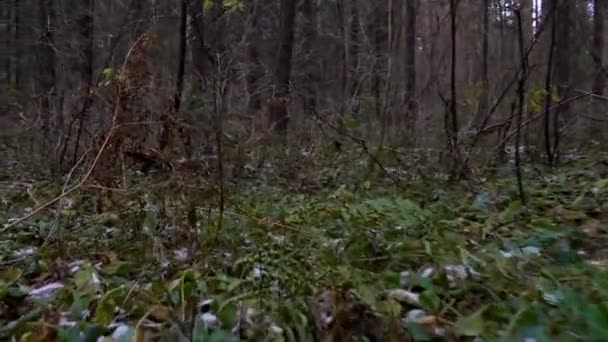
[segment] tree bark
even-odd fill
[[[530,43],[533,36],[533,0],[519,0],[519,10],[521,17],[521,21],[523,37],[524,49],[527,49]]]
[[[571,0],[556,0],[558,5],[556,10],[557,28],[557,36],[555,58],[555,80],[557,87],[557,92],[560,99],[560,105],[555,111],[553,123],[553,145],[552,152],[554,161],[558,157],[560,140],[560,123],[561,117],[570,118],[570,105],[567,100],[570,94],[570,54],[571,8]]]
[[[82,99],[81,108],[78,119],[78,129],[76,138],[74,142],[74,149],[72,159],[72,164],[76,163],[78,157],[80,141],[84,127],[84,123],[92,100],[91,98],[90,91],[92,85],[93,69],[93,32],[94,28],[93,15],[95,8],[94,0],[81,0],[77,2],[79,7],[77,11],[76,29],[78,32],[78,43],[80,55],[78,56],[75,67],[80,73],[79,97]],[[62,129],[63,124],[63,120],[58,122],[58,129]],[[62,113],[57,113],[58,119],[62,119]],[[64,156],[60,155],[60,165],[63,161]],[[70,127],[67,131],[72,131]]]
[[[543,119],[545,153],[548,165],[552,166],[554,162],[553,146],[552,142],[553,136],[551,132],[551,123],[554,119],[551,114],[551,109],[553,94],[552,92],[554,59],[557,30],[556,12],[557,0],[546,0],[543,3],[543,20],[546,26],[550,24],[550,34],[547,46],[548,51],[545,78],[544,118]],[[549,15],[552,10],[553,12],[550,18]],[[547,21],[551,19],[551,23]]]
[[[209,51],[206,45],[205,38],[204,11],[201,0],[187,0],[188,12],[193,33],[190,39],[190,46],[194,70],[197,76],[193,87],[200,92],[204,89],[208,75],[208,69],[213,66],[214,60]]]
[[[301,9],[304,19],[302,26],[304,38],[303,46],[305,57],[305,71],[306,79],[304,89],[304,102],[303,104],[305,113],[310,114],[316,114],[317,110],[317,86],[319,77],[318,74],[317,62],[318,58],[316,53],[315,46],[317,39],[317,9],[312,0],[303,0]]]
[[[489,98],[489,89],[488,91],[489,83],[488,67],[489,47],[489,13],[491,0],[481,0],[482,6],[482,30],[481,48],[480,79],[480,94],[477,112],[477,114],[473,123],[473,128],[480,129],[480,125],[483,121],[484,116],[487,114]]]
[[[450,96],[448,112],[445,123],[448,140],[448,144],[453,162],[453,172],[455,177],[460,177],[465,171],[465,166],[460,166],[460,154],[458,136],[459,127],[458,118],[457,96],[456,83],[457,43],[457,5],[456,0],[450,0],[450,27],[451,43],[450,66]]]
[[[259,83],[264,74],[264,69],[260,63],[258,47],[259,42],[258,39],[261,35],[261,31],[259,27],[260,23],[260,1],[251,1],[251,10],[250,14],[251,20],[251,24],[247,29],[248,31],[246,35],[247,51],[248,61],[249,65],[247,71],[246,78],[248,97],[247,110],[251,118],[255,119],[255,115],[258,114],[262,106],[262,102],[260,94],[260,87]]]
[[[41,36],[39,41],[37,54],[39,70],[39,87],[41,99],[40,104],[40,113],[42,125],[41,129],[43,133],[44,145],[46,147],[50,146],[49,141],[50,123],[52,107],[56,94],[55,52],[53,48],[54,44],[54,36],[56,20],[54,4],[52,0],[39,0],[39,21]]]
[[[14,69],[14,83],[17,89],[21,89],[22,77],[21,45],[21,26],[20,1],[18,0],[14,0],[14,5],[13,9],[14,13],[14,26],[13,31],[14,53],[14,61],[13,65]]]
[[[603,64],[605,44],[604,32],[605,22],[604,24],[606,10],[607,0],[594,0],[593,15],[593,37],[591,51],[594,64],[594,77],[592,91],[593,89],[594,94],[603,95],[606,81],[606,77]]]
[[[414,129],[416,124],[417,118],[416,80],[416,67],[417,41],[417,0],[407,0],[406,7],[406,50],[405,59],[406,81],[406,101],[407,113],[406,117],[408,128],[408,134],[412,137],[409,141],[414,142]]]
[[[181,106],[184,83],[185,65],[185,59],[187,43],[186,37],[187,19],[187,0],[179,0],[180,6],[179,36],[178,64],[177,68],[176,83],[176,87],[174,97],[174,109],[173,107],[175,113],[179,112]]]
[[[593,35],[591,51],[594,67],[594,77],[592,87],[593,93],[600,96],[604,96],[604,91],[606,84],[606,76],[604,67],[605,31],[605,16],[608,4],[606,0],[594,0],[593,6]],[[602,112],[603,108],[605,108],[599,99],[595,98],[593,100],[593,114],[596,115]],[[600,139],[603,137],[602,126],[593,124],[591,134]]]
[[[80,89],[83,90],[88,89],[92,81],[93,65],[93,22],[94,0],[80,0],[78,5],[82,6],[78,10],[78,17],[76,21],[76,24],[79,36],[78,41],[80,55],[77,61],[77,68],[80,74]]]
[[[280,13],[281,19],[279,28],[280,32],[278,55],[275,72],[275,98],[287,98],[290,93],[290,77],[292,65],[292,60],[294,37],[295,16],[296,10],[296,1],[290,0],[281,0],[280,7]],[[282,110],[275,115],[271,115],[271,119],[276,131],[282,133],[286,133],[288,122],[287,110]]]
[[[147,29],[146,24],[147,21],[144,17],[145,5],[146,0],[132,0],[129,5],[130,6],[129,10],[130,16],[128,21],[132,28],[131,31],[133,41],[138,40]]]
[[[373,36],[373,41],[374,57],[372,75],[372,93],[374,104],[375,117],[378,119],[382,119],[382,108],[381,89],[385,81],[386,67],[386,55],[388,48],[388,26],[386,9],[387,5],[385,0],[375,1],[374,11]]]
[[[3,60],[2,63],[4,65],[4,69],[1,73],[0,80],[0,84],[10,84],[11,80],[11,53],[10,55],[11,47],[11,40],[12,36],[11,29],[11,13],[12,9],[9,3],[2,3],[0,6],[0,27],[2,27],[2,30],[1,34],[3,38],[2,46],[5,52],[0,55]]]
[[[361,41],[360,36],[360,29],[359,6],[357,0],[352,0],[351,3],[350,28],[349,33],[350,38],[349,41],[349,63],[350,67],[349,78],[349,92],[351,103],[351,109],[353,113],[358,112],[359,102],[360,83],[359,80],[359,53]]]

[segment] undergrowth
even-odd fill
[[[0,246],[0,338],[27,341],[95,341],[105,336],[106,341],[152,340],[230,341],[234,339],[280,341],[444,341],[608,341],[608,287],[606,229],[608,206],[607,155],[568,159],[556,170],[539,166],[525,168],[526,207],[522,206],[511,166],[507,164],[467,184],[450,184],[438,177],[422,179],[411,169],[390,168],[391,177],[363,178],[367,165],[336,161],[333,165],[294,163],[286,170],[269,169],[253,178],[226,180],[225,210],[218,209],[218,191],[215,179],[162,173],[154,176],[131,174],[129,189],[100,189],[89,185],[27,221],[2,231]],[[61,193],[63,185],[43,180],[25,181],[15,167],[4,169],[0,220],[8,225]]]

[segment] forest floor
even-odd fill
[[[413,178],[396,186],[388,178],[358,182],[357,169],[366,169],[366,163],[305,167],[298,162],[299,170],[269,171],[252,179],[225,182],[225,210],[219,212],[216,180],[200,177],[132,175],[130,188],[105,191],[87,185],[20,224],[12,223],[61,194],[63,185],[41,180],[26,180],[28,176],[15,163],[0,169],[0,269],[0,340],[41,341],[103,341],[143,341],[159,335],[168,341],[230,341],[236,338],[258,341],[497,341],[608,341],[608,154],[580,155],[570,154],[553,170],[540,165],[524,168],[525,207],[521,202],[512,167],[508,164],[473,183],[448,185],[441,177]],[[404,176],[395,168],[389,169],[395,178]]]

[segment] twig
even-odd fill
[[[317,114],[311,114],[317,121],[326,125],[338,133],[348,138],[359,145],[362,149],[365,154],[369,156],[372,161],[383,171],[385,175],[389,177],[393,182],[397,186],[401,185],[400,180],[389,173],[389,172],[380,161],[377,156],[370,152],[367,144],[364,139],[358,138],[324,120]]]
[[[77,190],[84,185],[91,175],[98,163],[100,159],[115,131],[123,126],[122,124],[117,124],[116,121],[119,110],[119,103],[118,101],[114,110],[112,120],[112,125],[109,130],[96,156],[84,177],[74,186],[60,195],[34,210],[28,214],[12,223],[6,225],[4,228],[0,229],[0,235],[10,229],[34,216],[40,212],[46,209]],[[147,34],[144,33],[134,42],[128,51],[123,64],[121,74],[124,74],[127,66],[127,63],[135,47]]]
[[[586,93],[578,96],[573,97],[561,102],[550,108],[551,111],[556,109],[563,105],[579,100],[586,97],[591,96],[591,93]],[[516,134],[516,130],[512,130],[511,132],[507,133],[504,137],[498,144],[496,149],[492,155],[494,155],[497,151],[499,149],[510,139]],[[525,127],[545,114],[543,111],[529,118],[521,123],[521,128]],[[484,165],[488,163],[487,160]]]
[[[28,214],[14,222],[7,225],[0,230],[0,234],[27,220],[40,212],[56,203],[70,194],[74,192],[80,188],[88,179],[92,173],[105,149],[111,137],[114,130],[115,127],[111,128],[99,151],[96,156],[94,161],[85,175],[81,180],[81,181],[68,190],[64,192],[60,195],[49,201],[43,205],[37,208]]]

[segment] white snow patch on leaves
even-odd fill
[[[35,300],[41,300],[50,299],[55,293],[59,289],[63,288],[65,284],[58,282],[53,282],[32,290],[28,293],[30,297]]]
[[[22,258],[33,255],[35,252],[35,248],[31,247],[26,247],[22,248],[13,252],[13,257],[18,258]]]
[[[395,301],[412,305],[420,305],[420,295],[417,293],[401,289],[393,289],[388,291],[388,298]]]

